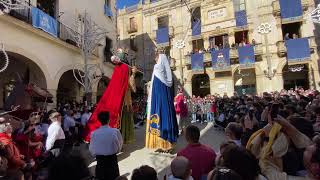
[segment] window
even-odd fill
[[[210,47],[209,48],[211,49],[216,47],[217,45],[220,49],[225,48],[229,48],[229,39],[227,34],[218,36],[210,37],[209,39],[209,43]]]
[[[232,72],[230,71],[226,71],[222,72],[215,72],[215,77],[217,78],[228,77],[232,76]]]
[[[109,7],[111,7],[111,1],[109,0],[105,0],[105,4]]]
[[[235,12],[246,10],[246,5],[245,0],[234,0],[234,6]]]
[[[282,31],[284,40],[292,39],[296,38],[300,38],[301,36],[301,32],[300,27],[301,29],[302,24],[301,22],[297,22],[295,23],[283,24],[282,27]]]
[[[137,51],[136,43],[136,39],[134,35],[133,35],[131,36],[130,37],[130,46],[131,50],[136,51]]]
[[[53,17],[55,17],[55,5],[56,5],[54,0],[38,0],[37,3],[37,8],[38,8],[48,14]]]
[[[112,44],[112,40],[110,38],[106,37],[106,43],[104,51],[105,59],[106,62],[111,62],[112,50],[113,45]]]
[[[241,43],[247,43],[245,44],[249,43],[248,38],[248,31],[238,31],[240,32],[235,32],[235,45],[239,45]]]
[[[167,16],[162,16],[164,17],[159,17],[158,20],[158,29],[165,28],[169,27],[169,17]]]
[[[198,7],[194,9],[192,15],[191,20],[192,24],[191,22],[191,28],[194,28],[192,27],[198,23],[195,22],[201,22],[201,11],[200,7]]]
[[[197,40],[193,40],[192,43],[193,47],[193,51],[194,53],[198,53],[200,51],[198,50],[203,50],[204,48],[204,46],[203,39],[199,39]]]
[[[129,32],[136,32],[137,30],[137,25],[134,17],[132,17],[128,20],[130,21],[129,24]]]

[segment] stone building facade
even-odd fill
[[[317,26],[312,21],[309,15],[316,7],[313,0],[296,0],[285,4],[285,0],[196,0],[186,1],[164,0],[153,1],[147,0],[142,3],[122,9],[118,11],[118,31],[121,45],[135,48],[132,52],[135,58],[135,63],[142,65],[146,75],[146,79],[150,80],[154,56],[154,48],[162,48],[170,58],[173,71],[178,84],[182,85],[189,95],[203,96],[207,94],[226,94],[231,95],[235,92],[249,94],[260,94],[266,91],[277,91],[299,87],[319,89],[318,40]],[[211,50],[217,48],[221,50],[227,48],[230,59],[230,66],[225,69],[213,69],[212,55]],[[254,50],[255,63],[245,68],[239,60],[238,46],[251,46]],[[200,71],[192,70],[193,54],[201,52],[204,68]],[[307,46],[306,57],[299,58],[300,54],[294,54],[300,40]],[[262,34],[259,29],[263,23],[268,23],[271,29],[268,34]],[[180,40],[184,40],[184,48],[179,49],[176,45]],[[301,14],[290,13],[289,8],[296,8]],[[293,49],[290,45],[291,41],[285,40],[292,40]]]
[[[81,67],[85,64],[80,48],[74,40],[75,36],[79,31],[76,24],[79,23],[82,15],[85,11],[97,25],[107,31],[104,38],[98,44],[89,60],[88,64],[99,65],[103,72],[103,76],[96,78],[96,83],[93,83],[92,91],[93,103],[101,96],[112,73],[113,66],[109,61],[112,48],[117,43],[116,16],[115,0],[100,0],[96,1],[74,0],[63,1],[59,0],[46,1],[40,0],[31,0],[22,8],[16,10],[6,11],[0,17],[0,43],[3,44],[10,60],[8,68],[4,71],[0,73],[1,78],[0,85],[0,109],[3,108],[6,98],[12,90],[17,79],[28,77],[27,83],[33,83],[42,88],[46,89],[54,96],[53,101],[49,106],[55,107],[57,102],[64,103],[70,101],[74,101],[81,102],[84,95],[83,87],[75,80],[73,73],[74,66]],[[34,15],[33,8],[42,9],[42,20],[49,22],[53,21],[57,23],[57,33],[55,36],[37,28],[32,25]],[[0,53],[1,62],[4,54]]]

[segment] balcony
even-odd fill
[[[185,54],[185,58],[184,65],[186,66],[191,65],[191,54],[187,54],[186,56]]]
[[[234,61],[235,62],[231,64],[239,64],[239,62],[238,57],[239,59],[238,49],[236,48],[230,48],[230,61]],[[263,54],[263,47],[261,43],[260,44],[256,44],[254,47],[254,50],[255,56],[258,56]],[[204,55],[204,63],[208,63],[212,61],[211,53],[209,52],[205,52]],[[191,65],[191,55],[189,54],[185,54],[185,64],[186,66]],[[315,42],[314,43],[315,45]],[[257,57],[256,58],[257,60]]]
[[[263,46],[261,42],[260,44],[256,44],[254,47],[255,56],[256,55],[262,55],[263,53]]]
[[[57,22],[57,38],[67,43],[77,47],[81,47],[80,46],[78,43],[81,36],[79,33],[68,26],[58,21]],[[32,8],[30,5],[29,7],[25,6],[24,9],[15,10],[11,10],[9,14],[9,15],[18,19],[32,26]],[[51,36],[51,35],[49,33],[48,35]],[[54,36],[52,36],[52,37],[56,37]]]
[[[211,54],[210,52],[205,52],[203,56],[203,59],[204,63],[208,63],[212,61]],[[189,66],[187,65],[191,65],[191,54],[186,54],[185,57],[184,65]]]
[[[173,26],[169,26],[169,38],[173,38],[174,36],[174,27]],[[153,30],[151,35],[152,39],[156,40],[157,29],[155,30]]]
[[[259,44],[254,45],[254,52],[256,56],[258,55],[262,55],[263,53],[263,47],[261,43]],[[230,59],[234,59],[239,58],[238,51],[238,49],[236,48],[230,48]]]
[[[278,51],[277,49],[277,53],[280,58],[281,57],[286,57],[287,55],[287,49],[285,43],[285,41],[281,40],[283,41],[279,41],[276,43]],[[311,54],[312,53],[316,50],[316,48],[317,46],[315,37],[313,35],[312,37],[308,37],[309,45]]]
[[[274,1],[272,2],[273,14],[274,16],[279,17],[281,15],[281,11],[280,4],[279,0]],[[310,3],[309,4],[309,0],[301,0],[303,11],[306,11],[307,10]]]

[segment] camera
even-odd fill
[[[280,105],[277,103],[273,103],[271,106],[270,114],[271,116],[272,122],[276,117],[277,119],[277,117],[279,113]]]

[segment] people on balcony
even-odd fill
[[[284,38],[285,40],[289,40],[291,38],[289,36],[291,35],[288,33],[286,33]]]

